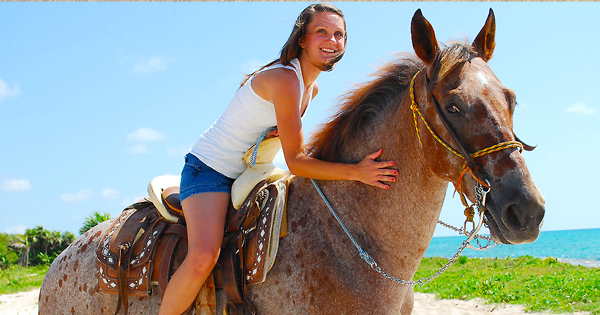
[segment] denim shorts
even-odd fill
[[[223,192],[230,193],[234,179],[228,177],[216,171],[198,159],[195,155],[188,153],[185,158],[185,164],[181,174],[180,193],[180,200],[182,201],[188,197],[201,193],[210,192]]]

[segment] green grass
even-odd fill
[[[476,259],[463,256],[443,274],[426,285],[415,287],[415,291],[434,294],[439,298],[468,300],[479,297],[490,303],[507,303],[524,305],[527,311],[565,313],[585,311],[595,315],[600,315],[600,269],[579,267],[557,262],[555,258],[541,259],[528,256],[504,259]],[[42,266],[24,268],[12,265],[9,269],[0,269],[0,294],[12,293],[40,287],[48,267]],[[437,258],[424,258],[414,279],[430,276],[448,261],[447,259]]]
[[[22,267],[13,265],[6,269],[0,269],[0,294],[14,293],[16,292],[27,291],[41,286],[43,279],[49,267],[44,265],[32,267]]]
[[[415,287],[415,291],[434,294],[439,298],[469,300],[475,298],[481,298],[490,303],[507,303],[524,305],[527,311],[565,313],[580,311],[586,311],[596,315],[600,314],[600,269],[575,266],[559,262],[553,258],[541,259],[528,256],[504,259],[481,259],[467,258],[463,256],[442,275],[425,285]],[[415,277],[417,279],[430,276],[446,263],[448,259],[436,258],[424,258]]]

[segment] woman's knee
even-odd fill
[[[188,253],[185,259],[192,271],[192,276],[202,276],[211,271],[214,267],[217,262],[219,255],[220,251],[219,249],[205,248],[199,248],[201,249],[196,249],[189,252]]]

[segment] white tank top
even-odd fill
[[[234,179],[240,176],[246,168],[246,164],[242,159],[243,155],[251,146],[255,144],[262,132],[269,128],[277,125],[275,110],[273,103],[262,98],[256,94],[251,85],[252,77],[238,90],[223,113],[215,123],[202,134],[200,138],[190,151],[194,155],[207,165],[224,175]],[[294,70],[300,83],[300,99],[299,108],[301,108],[301,103],[305,89],[299,61],[293,58],[289,67],[278,63],[262,70],[260,72],[275,68],[284,68]]]

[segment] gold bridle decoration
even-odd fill
[[[421,147],[422,147],[422,142],[417,117],[418,116],[434,138],[443,146],[456,156],[464,160],[463,155],[453,148],[438,136],[430,126],[421,112],[415,99],[414,89],[415,79],[422,69],[413,76],[410,83],[409,92],[411,103],[410,109],[412,110],[416,133]],[[489,183],[483,182],[474,175],[473,172],[467,162],[465,161],[459,180],[455,186],[456,192],[460,194],[461,201],[466,208],[464,212],[468,222],[473,222],[474,212],[473,207],[468,205],[464,194],[461,187],[463,177],[468,171],[474,179],[480,184],[489,189],[490,187]],[[518,141],[507,141],[505,142],[499,143],[470,154],[473,159],[488,154],[510,148],[518,148],[521,153],[523,149],[523,144]]]

